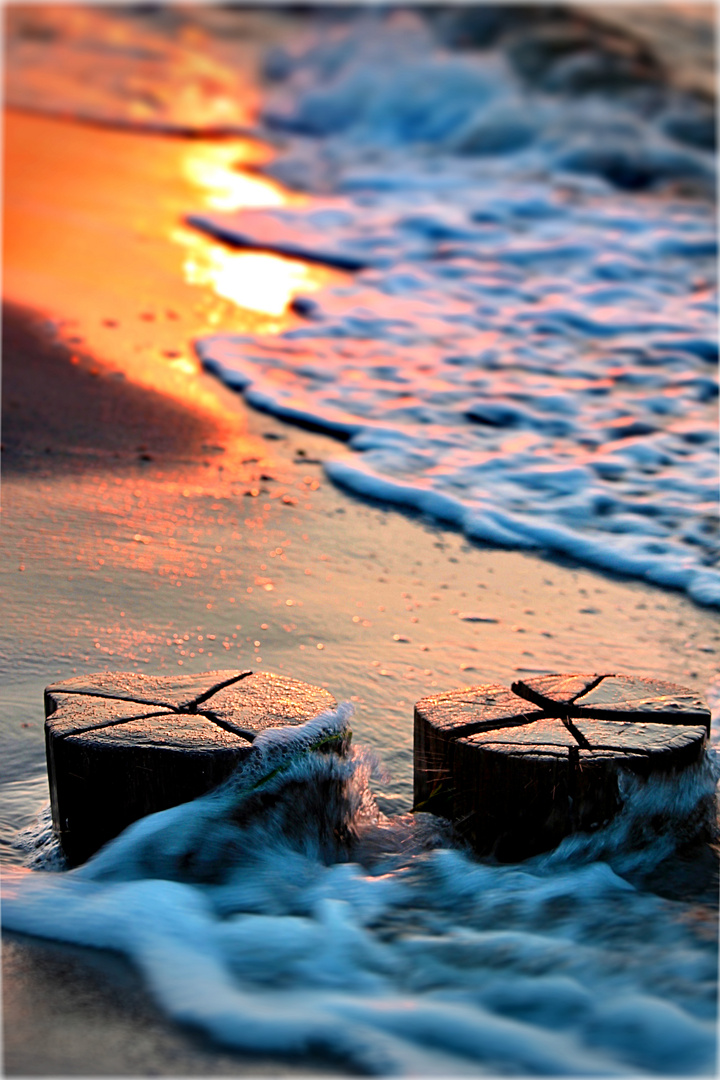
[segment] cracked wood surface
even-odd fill
[[[70,865],[78,865],[138,818],[197,797],[223,782],[249,754],[254,738],[266,728],[302,723],[337,704],[328,691],[299,681],[267,673],[216,671],[198,675],[158,677],[132,673],[103,673],[66,680],[49,686],[45,692],[47,758],[54,827]]]
[[[512,685],[513,692],[551,713],[562,705],[564,714],[571,717],[616,720],[629,719],[654,723],[685,724],[703,724],[708,734],[710,729],[710,713],[704,701],[692,690],[669,682],[637,676],[608,674],[602,675],[543,676],[536,679],[515,681]]]
[[[652,772],[676,772],[698,761],[704,751],[711,718],[705,703],[691,690],[665,681],[613,674],[577,673],[549,675],[515,682],[510,689],[492,683],[419,700],[415,708],[415,808],[447,816],[478,853],[508,859],[521,858],[551,848],[571,832],[596,828],[609,821],[621,805],[617,775],[622,768],[647,778]]]
[[[219,690],[252,674],[249,670],[244,672],[224,671],[215,671],[197,675],[176,675],[168,677],[149,676],[141,673],[103,672],[95,675],[79,677],[52,684],[45,689],[46,714],[50,715],[66,695],[97,697],[129,701],[143,704],[158,705],[171,710],[194,711],[194,707],[207,700]]]

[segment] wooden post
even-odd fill
[[[70,865],[81,863],[139,817],[197,798],[226,779],[248,754],[255,736],[267,728],[302,723],[337,704],[332,696],[321,688],[268,673],[219,671],[198,675],[155,677],[134,673],[107,673],[78,677],[49,686],[45,691],[46,749],[54,828]]]
[[[650,773],[679,771],[701,758],[709,731],[710,713],[693,691],[670,683],[619,675],[551,675],[514,682],[510,690],[500,685],[483,685],[422,699],[415,707],[415,808],[448,817],[477,853],[510,861],[548,850],[572,832],[594,830],[608,822],[621,806],[618,785],[618,770],[627,769],[646,778]]]

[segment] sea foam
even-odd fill
[[[438,50],[427,28],[410,16],[384,26],[384,37],[354,25],[287,59],[284,81],[264,108],[265,122],[290,133],[290,149],[267,167],[274,174],[314,194],[307,207],[190,215],[193,225],[243,246],[268,249],[353,270],[352,279],[299,301],[307,325],[273,336],[214,335],[195,344],[202,363],[257,408],[350,441],[355,456],[325,463],[327,476],[348,490],[451,523],[476,541],[562,553],[584,563],[686,591],[698,603],[720,605],[717,534],[717,306],[714,285],[717,236],[712,199],[680,196],[666,184],[714,174],[712,154],[671,144],[661,114],[599,94],[560,98],[523,88],[497,49],[467,57]],[[642,190],[630,190],[602,164],[622,147],[646,158],[649,180]],[[513,132],[512,115],[520,126],[532,118],[533,138],[476,141],[485,124]]]
[[[715,1067],[716,945],[697,920],[698,905],[660,899],[620,874],[650,870],[706,825],[716,774],[708,762],[669,785],[661,779],[629,784],[620,818],[591,837],[572,837],[556,851],[513,866],[476,861],[449,842],[445,824],[425,814],[386,818],[376,809],[369,785],[372,763],[362,751],[347,749],[349,705],[303,725],[258,736],[250,758],[229,781],[207,796],[138,821],[83,866],[68,873],[11,869],[4,872],[2,915],[4,928],[122,953],[137,967],[164,1013],[241,1053],[300,1056],[320,1051],[346,1069],[381,1075],[710,1075]]]

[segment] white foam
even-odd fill
[[[197,226],[279,252],[301,244],[306,257],[336,264],[342,257],[367,267],[352,282],[314,294],[309,325],[275,336],[216,337],[196,343],[201,361],[257,408],[349,440],[357,458],[326,462],[327,475],[348,489],[450,523],[476,540],[513,547],[534,547],[686,592],[701,604],[720,605],[717,529],[717,305],[713,286],[717,237],[711,200],[682,201],[674,194],[621,192],[591,172],[602,172],[607,153],[638,153],[657,180],[713,169],[711,155],[689,150],[685,173],[659,126],[625,102],[591,95],[575,100],[525,95],[497,52],[465,57],[434,52],[427,29],[411,16],[384,24],[381,40],[371,26],[352,28],[295,55],[277,101],[267,103],[266,118],[306,135],[269,169],[290,171],[295,184],[317,193],[307,207],[196,216]],[[538,130],[528,144],[460,154],[497,116],[521,118],[528,109]]]
[[[380,36],[339,32],[286,59],[288,79],[264,110],[268,122],[325,137],[288,139],[289,152],[269,166],[276,175],[316,195],[302,211],[194,218],[196,225],[285,252],[301,241],[306,258],[368,265],[349,285],[315,294],[309,326],[277,337],[213,337],[197,343],[202,363],[257,407],[348,439],[355,456],[325,463],[329,477],[353,491],[439,519],[486,543],[560,551],[579,560],[682,589],[703,603],[720,604],[714,544],[716,302],[712,287],[716,230],[712,206],[661,193],[617,195],[608,165],[647,168],[654,177],[712,178],[713,162],[698,150],[677,151],[658,120],[592,95],[576,102],[524,94],[497,53],[475,62],[434,52],[434,43],[415,15],[405,13]],[[555,851],[512,867],[478,862],[449,844],[446,827],[424,815],[383,818],[368,787],[373,762],[357,748],[342,758],[331,750],[344,739],[350,712],[345,706],[304,726],[260,735],[243,770],[204,799],[140,820],[77,871],[3,871],[3,924],[16,931],[119,951],[137,966],[163,1012],[228,1047],[257,1054],[330,1054],[352,1070],[383,1075],[715,1075],[717,949],[712,937],[695,929],[707,905],[659,898],[645,882],[710,826],[716,777],[714,758],[679,778],[623,779],[624,809],[605,830],[569,838]],[[24,838],[35,867],[50,840],[47,817]]]
[[[694,930],[688,914],[698,906],[664,901],[618,875],[626,865],[649,867],[701,829],[715,778],[712,762],[674,781],[629,784],[623,811],[610,827],[589,837],[573,837],[557,851],[513,867],[475,862],[461,851],[437,846],[442,830],[429,830],[429,814],[388,819],[378,813],[367,785],[371,764],[361,752],[341,758],[333,751],[348,729],[348,705],[304,725],[259,735],[249,762],[220,789],[196,801],[139,821],[78,870],[61,873],[12,870],[4,873],[2,915],[5,928],[123,953],[137,966],[160,1007],[174,1020],[200,1029],[219,1044],[252,1054],[329,1054],[353,1070],[382,1075],[540,1074],[545,1075],[710,1075],[714,1069],[716,948]],[[341,837],[332,854],[321,838],[328,830]]]

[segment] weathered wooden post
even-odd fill
[[[513,683],[511,689],[498,685],[484,685],[424,698],[415,707],[414,789],[416,810],[427,810],[449,818],[478,854],[510,861],[548,850],[571,832],[592,830],[608,822],[620,807],[618,773],[623,768],[647,778],[651,773],[678,771],[699,760],[704,750],[710,726],[710,711],[694,691],[669,683],[619,675],[549,675]]]
[[[45,732],[53,824],[69,864],[81,863],[138,818],[198,797],[225,780],[250,751],[254,737],[267,728],[303,723],[337,704],[328,691],[302,682],[266,673],[219,671],[198,675],[155,677],[134,673],[105,673],[75,678],[49,686],[45,692]]]

